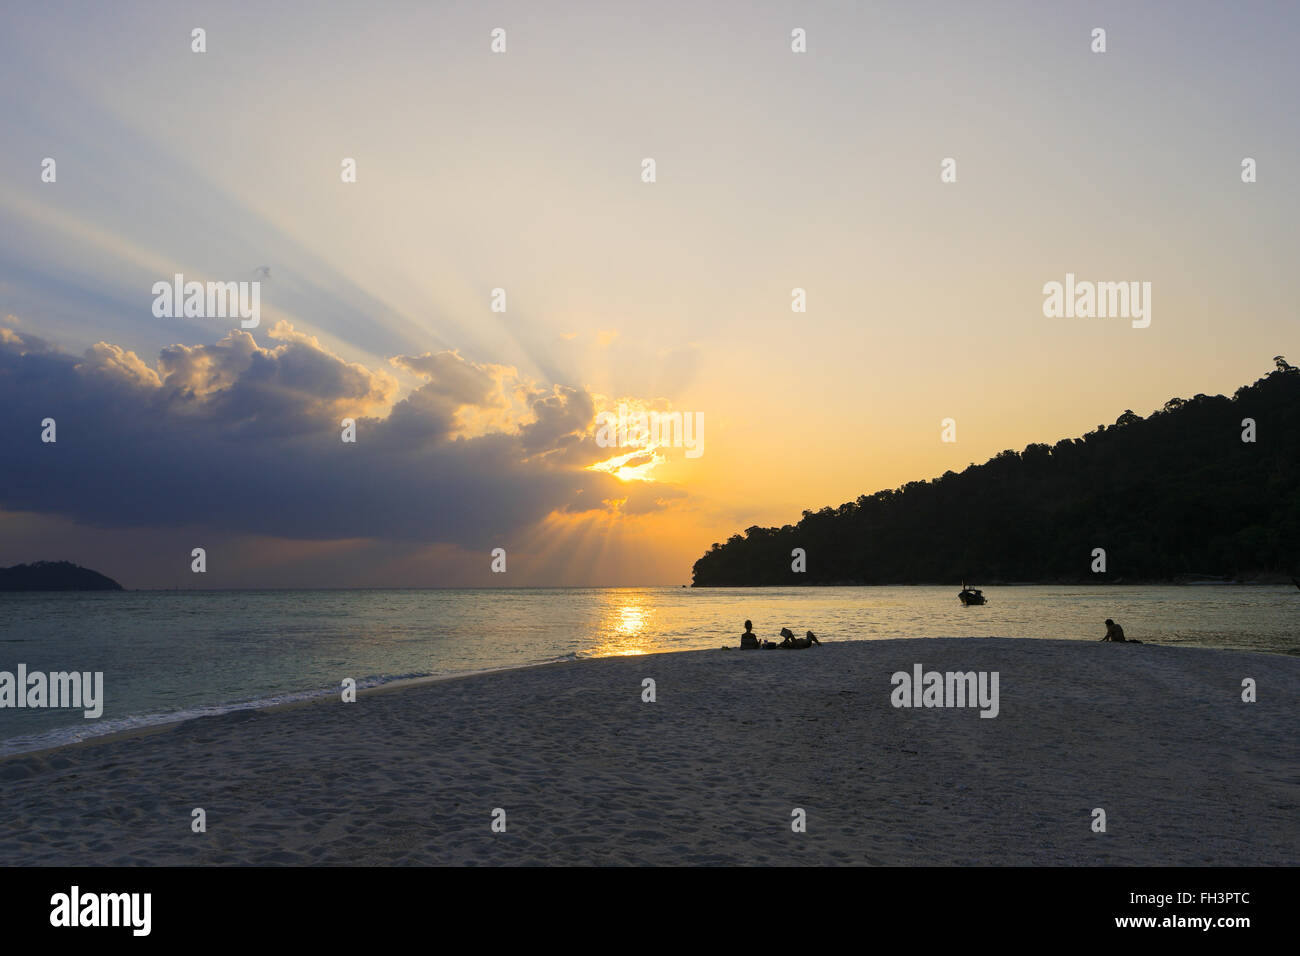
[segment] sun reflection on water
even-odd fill
[[[591,650],[593,654],[599,656],[632,656],[650,653],[653,635],[649,627],[654,615],[652,607],[633,597],[612,601],[602,614],[599,644]]]

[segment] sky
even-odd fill
[[[693,560],[731,534],[983,461],[1002,450],[1078,436],[1130,409],[1145,416],[1174,396],[1228,393],[1270,371],[1272,355],[1300,356],[1295,296],[1300,6],[1284,3],[212,3],[48,3],[0,9],[0,565],[67,558],[137,587],[614,586],[688,583]],[[1151,283],[1149,326],[1121,317],[1045,317],[1044,283],[1078,280]],[[179,274],[198,282],[259,282],[260,319],[157,316],[154,286]],[[700,448],[601,445],[597,415],[625,408],[677,412],[703,425]],[[205,549],[206,572],[191,571],[193,548]]]

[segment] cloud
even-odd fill
[[[509,395],[518,385],[518,374],[514,367],[475,363],[464,359],[454,349],[417,356],[397,356],[389,360],[392,365],[427,381],[394,409],[387,426],[389,436],[401,435],[402,440],[425,440],[453,435],[470,436],[513,427],[508,413],[512,406]]]
[[[99,342],[86,351],[84,360],[75,367],[78,371],[106,377],[123,385],[150,388],[159,388],[162,384],[157,373],[143,362],[136,354],[105,342]]]
[[[322,349],[316,339],[297,332],[286,322],[278,322],[267,334],[283,343],[272,348],[261,348],[250,333],[235,329],[216,344],[192,346],[176,345],[163,349],[159,359],[162,398],[173,412],[218,423],[228,433],[271,435],[288,435],[334,427],[342,416],[356,417],[389,404],[396,394],[397,384],[391,375],[346,362]],[[96,348],[111,349],[116,347],[101,343]]]
[[[584,433],[590,428],[595,416],[594,402],[591,395],[584,389],[556,384],[550,391],[536,391],[530,397],[530,406],[536,419],[521,430],[522,447],[530,454],[541,454],[573,448],[582,442]]]
[[[102,341],[78,357],[31,335],[0,326],[0,437],[8,453],[0,483],[0,509],[52,514],[103,528],[190,526],[299,539],[384,538],[482,548],[495,545],[554,514],[611,509],[605,501],[633,498],[632,511],[653,510],[681,493],[659,486],[651,495],[584,467],[607,454],[594,443],[594,400],[582,386],[522,382],[513,368],[474,363],[451,351],[392,358],[392,365],[425,381],[399,401],[395,377],[333,356],[314,339],[281,322],[267,333],[275,344],[262,347],[249,332],[234,330],[216,344],[165,347],[154,369],[134,353]],[[57,422],[57,443],[42,443],[40,422],[48,416]],[[356,419],[357,443],[341,442],[341,418]],[[496,424],[467,436],[464,420],[488,421]]]
[[[644,453],[632,457],[621,463],[621,467],[634,468],[660,460],[652,453]]]

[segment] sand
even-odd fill
[[[156,732],[117,736],[0,761],[0,864],[413,864],[1294,865],[1300,861],[1300,757],[1296,744],[1300,658],[1191,648],[993,638],[843,642],[801,651],[706,651],[588,660],[418,684],[360,696],[354,704],[333,700],[191,720]],[[999,672],[999,715],[982,719],[977,708],[894,708],[890,675],[918,663],[927,669]],[[1241,680],[1258,681],[1258,703],[1241,702]],[[191,832],[191,810],[206,810],[207,833]],[[642,679],[655,680],[656,702],[642,702]],[[1094,807],[1106,812],[1106,832],[1093,832]],[[493,809],[505,811],[505,833],[492,832]],[[806,832],[792,831],[795,808],[805,811]]]

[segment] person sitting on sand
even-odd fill
[[[760,641],[752,631],[752,621],[746,620],[744,623],[745,631],[741,636],[741,641],[740,645],[741,649],[760,649]]]
[[[1139,641],[1126,639],[1123,628],[1111,619],[1106,619],[1106,634],[1100,641],[1105,641],[1121,643],[1132,643],[1139,644],[1143,642]]]

